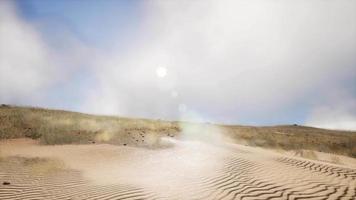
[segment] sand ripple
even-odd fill
[[[304,199],[325,199],[352,200],[356,199],[356,169],[293,157],[289,157],[277,154],[268,153],[240,148],[235,146],[219,147],[224,150],[217,152],[209,151],[206,158],[215,157],[214,164],[208,171],[203,170],[204,165],[198,165],[197,169],[181,174],[176,182],[173,175],[169,176],[167,180],[159,179],[160,183],[153,186],[133,182],[120,178],[116,183],[104,184],[99,184],[85,176],[85,172],[77,169],[68,168],[55,171],[47,174],[35,173],[28,167],[22,165],[23,161],[21,157],[10,157],[4,161],[0,162],[0,181],[10,181],[11,185],[0,185],[0,200],[41,199],[70,199],[74,200],[85,199],[93,200],[134,199],[239,199],[243,200],[274,199],[289,199],[293,200]],[[177,173],[181,173],[179,163],[170,167]],[[145,171],[149,174],[147,165],[142,165],[142,169],[134,169]],[[163,156],[172,156],[171,152]],[[157,154],[158,159],[162,156]],[[133,157],[133,162],[137,162]],[[155,152],[151,155],[156,156]]]

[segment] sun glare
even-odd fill
[[[162,78],[164,78],[167,74],[167,69],[164,67],[159,67],[156,69],[156,73],[157,77]]]

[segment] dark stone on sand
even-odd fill
[[[3,185],[10,185],[10,182],[5,181],[4,180]]]

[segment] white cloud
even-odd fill
[[[356,130],[356,102],[355,98],[350,96],[341,91],[330,94],[328,101],[323,104],[315,106],[310,112],[310,114],[306,120],[306,124],[312,126],[322,128],[332,129],[339,130]]]
[[[42,106],[50,106],[54,104],[50,100],[52,94],[61,92],[55,89],[61,90],[60,85],[68,84],[72,80],[72,75],[81,70],[86,74],[91,62],[88,58],[94,59],[97,54],[94,49],[84,44],[64,26],[54,20],[48,19],[29,21],[23,18],[18,11],[14,2],[5,0],[0,2],[0,103],[20,104]],[[73,85],[82,80],[74,80]]]
[[[356,115],[352,113],[349,109],[351,109],[356,110],[356,106],[354,106],[350,108],[346,108],[342,106],[340,107],[335,107],[321,106],[317,108],[315,108],[312,112],[312,113],[307,122],[307,125],[322,128],[340,130],[356,130]]]
[[[105,113],[162,118],[179,118],[179,105],[183,105],[207,119],[225,122],[238,122],[246,116],[273,116],[276,110],[282,110],[292,107],[295,102],[306,101],[318,102],[329,88],[353,77],[355,73],[356,33],[356,13],[354,9],[356,2],[347,0],[339,1],[228,1],[151,1],[145,3],[146,9],[145,23],[140,32],[142,36],[136,40],[125,54],[115,54],[105,55],[103,60],[97,62],[96,73],[100,81],[97,91],[89,98],[84,110],[102,113],[105,106]],[[157,66],[164,66],[168,73],[163,79],[155,76]],[[172,91],[180,95],[175,98],[171,98]],[[94,103],[96,109],[91,109]],[[320,96],[311,96],[316,93]]]
[[[13,102],[18,103],[19,99],[34,96],[35,93],[44,88],[51,82],[54,74],[54,64],[51,59],[45,43],[41,39],[39,33],[31,26],[22,20],[17,14],[14,5],[7,1],[1,1],[0,4],[0,101]]]
[[[270,0],[234,1],[230,0],[220,1],[151,1],[143,2],[145,17],[138,34],[132,34],[128,49],[119,48],[111,52],[100,49],[94,49],[80,42],[71,32],[60,26],[46,34],[46,41],[41,36],[39,30],[18,15],[13,5],[7,1],[0,2],[0,101],[5,102],[30,104],[31,99],[47,94],[46,88],[59,81],[67,81],[74,70],[93,70],[96,77],[83,101],[80,111],[104,114],[172,119],[179,119],[193,112],[206,121],[230,123],[238,123],[242,121],[260,122],[286,115],[286,110],[309,109],[307,105],[312,105],[312,111],[306,123],[321,127],[353,129],[352,123],[355,119],[348,102],[356,101],[355,86],[345,87],[345,83],[353,83],[356,78],[356,22],[355,1],[344,0],[336,1],[278,1]],[[336,100],[328,95],[344,89],[349,97]],[[51,30],[51,20],[42,24]],[[330,121],[337,125],[330,127]],[[301,107],[292,108],[302,103]],[[55,33],[58,37],[50,37]],[[332,99],[326,103],[324,99]]]

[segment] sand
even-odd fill
[[[104,144],[40,146],[34,140],[12,140],[0,143],[0,199],[104,199],[108,200],[115,199],[252,199],[356,199],[356,176],[355,159],[349,158],[343,165],[297,157],[290,153],[277,153],[269,150],[233,144],[212,144],[196,141],[181,141],[169,139],[165,142],[172,144],[170,148],[156,149],[148,149]],[[2,184],[9,181],[9,185]]]

